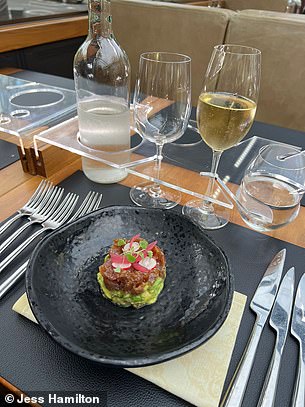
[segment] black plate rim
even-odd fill
[[[166,352],[151,356],[134,358],[116,358],[98,355],[99,354],[90,353],[77,345],[72,343],[68,340],[44,317],[43,312],[38,305],[35,293],[32,287],[33,265],[41,247],[50,239],[54,236],[68,229],[73,225],[79,223],[88,218],[96,216],[105,211],[123,208],[142,211],[148,210],[164,212],[162,209],[150,209],[128,205],[111,205],[99,209],[55,230],[41,240],[35,248],[30,258],[27,268],[25,278],[25,283],[26,291],[30,307],[38,323],[49,336],[58,344],[67,350],[78,356],[85,358],[85,359],[105,365],[124,368],[132,368],[149,366],[168,361],[181,356],[197,348],[206,342],[216,334],[226,320],[232,305],[234,290],[234,279],[228,259],[222,248],[217,245],[211,237],[206,235],[204,230],[178,212],[174,214],[182,217],[203,233],[206,239],[210,241],[212,245],[217,247],[221,252],[227,264],[228,274],[228,279],[227,300],[225,308],[222,313],[206,333],[197,339],[192,341],[181,347],[172,351]]]

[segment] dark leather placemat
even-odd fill
[[[0,170],[13,163],[19,160],[19,156],[17,147],[16,145],[6,141],[2,140],[0,140]]]
[[[95,391],[102,390],[108,392],[108,407],[176,407],[189,406],[189,404],[152,384],[122,369],[112,369],[97,365],[71,354],[52,341],[40,328],[12,311],[11,307],[25,290],[22,284],[0,302],[0,375],[26,392],[64,390],[79,391],[90,390]],[[241,356],[255,319],[247,306],[270,260],[282,248],[287,247],[286,271],[291,266],[296,266],[297,282],[302,274],[305,257],[304,249],[258,233],[230,223],[223,229],[207,233],[226,251],[235,279],[235,288],[248,296],[248,301],[242,321],[226,382],[227,385]],[[275,335],[268,325],[262,336],[243,407],[256,407],[259,395],[272,353]],[[79,193],[83,198],[90,189],[103,192],[104,196],[102,206],[131,204],[129,197],[129,188],[118,185],[99,185],[88,180],[81,172],[77,172],[61,184],[68,191]],[[289,336],[284,353],[276,402],[276,407],[286,407],[290,403],[298,354],[297,343]],[[1,279],[9,273],[3,272]]]

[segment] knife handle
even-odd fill
[[[272,358],[270,363],[264,383],[260,396],[259,401],[257,407],[273,407],[274,405],[277,386],[281,361],[281,354],[278,348],[278,343],[276,343]]]
[[[292,403],[291,407],[304,407],[305,403],[305,358],[303,346],[301,345],[300,347],[298,368],[297,379],[294,390],[293,396]]]
[[[260,324],[259,318],[258,317],[254,326],[248,342],[244,352],[235,372],[226,394],[220,406],[223,407],[241,407],[247,385],[252,368],[258,344],[260,339],[264,324]]]

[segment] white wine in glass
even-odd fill
[[[210,93],[202,93],[199,98],[197,112],[198,127],[201,135],[206,144],[213,149],[219,151],[223,151],[235,145],[244,138],[251,126],[256,112],[256,102],[241,96],[228,93],[212,92]]]
[[[260,80],[261,54],[259,50],[250,47],[235,45],[217,45],[214,49],[205,77],[203,88],[198,100],[197,111],[197,123],[199,131],[203,140],[213,150],[211,173],[216,174],[222,152],[237,144],[245,137],[252,125],[256,111]],[[206,229],[217,229],[226,225],[230,216],[230,209],[221,208],[220,214],[208,200],[193,200],[184,205],[183,212],[202,227]],[[214,182],[211,178],[205,195],[209,198],[213,192]]]

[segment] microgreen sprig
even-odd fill
[[[126,243],[127,243],[125,239],[119,239],[117,243],[117,246],[121,247],[122,246],[126,245]]]
[[[131,263],[135,263],[139,258],[144,259],[147,255],[152,258],[153,252],[151,251],[146,252],[147,246],[148,248],[148,243],[145,239],[141,239],[139,242],[139,246],[135,248],[134,247],[133,245],[129,245],[129,250],[125,251],[124,255],[129,262]]]
[[[147,241],[143,239],[143,241],[142,239],[139,243],[140,247],[144,250],[147,248],[148,244],[148,242]]]

